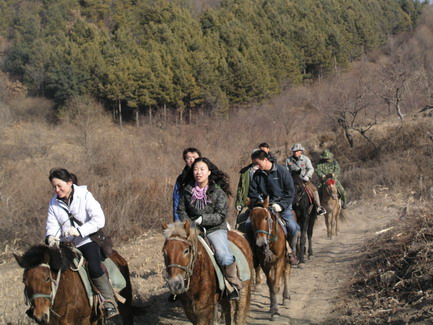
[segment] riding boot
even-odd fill
[[[97,278],[92,278],[92,280],[99,292],[105,300],[104,305],[105,315],[105,319],[109,319],[119,314],[112,287],[109,281],[108,276],[104,273],[103,275]]]
[[[230,294],[230,299],[239,299],[239,295],[238,291],[242,289],[243,287],[242,281],[239,279],[237,269],[237,265],[235,260],[232,264],[224,266],[223,268],[223,272],[225,277],[230,284],[232,284],[235,290],[231,293]]]
[[[318,215],[322,215],[326,214],[326,210],[320,205],[320,200],[318,191],[313,191],[313,198],[314,204],[316,208],[316,211]]]

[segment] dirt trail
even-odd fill
[[[331,240],[326,239],[326,229],[323,217],[320,217],[316,224],[313,239],[314,256],[301,268],[292,268],[290,280],[291,301],[288,308],[280,305],[281,318],[276,321],[270,322],[268,290],[266,285],[261,286],[253,293],[250,311],[247,324],[321,324],[334,310],[335,303],[339,300],[340,290],[353,275],[354,270],[351,266],[361,254],[361,245],[374,236],[376,232],[385,228],[393,220],[398,220],[402,205],[395,200],[388,207],[381,202],[365,202],[352,205],[347,209],[348,223],[341,224],[339,236]],[[134,295],[134,304],[137,308],[135,324],[171,324],[176,325],[189,324],[179,303],[167,303],[168,291],[164,286],[162,275],[163,263],[161,251],[163,241],[162,234],[155,232],[149,232],[134,242],[119,249],[120,253],[129,261]],[[0,286],[0,324],[31,324],[23,313],[26,309],[23,295],[22,272],[11,257],[0,266],[0,272],[2,279]]]

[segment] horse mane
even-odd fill
[[[201,232],[195,227],[191,227],[190,229],[190,233],[188,234],[185,228],[185,222],[177,222],[166,225],[168,226],[163,232],[165,238],[174,237],[188,238],[190,236],[196,236]]]
[[[60,270],[64,271],[70,266],[73,260],[76,256],[76,254],[71,247],[61,242],[60,247],[50,247],[46,245],[36,245],[31,247],[23,254],[20,265],[25,269],[29,269],[37,266],[43,263],[48,264],[52,270],[56,271]]]

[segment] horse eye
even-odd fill
[[[189,253],[189,248],[186,248],[184,251],[184,253],[185,255]]]
[[[50,277],[47,277],[46,280],[46,282],[50,282]]]

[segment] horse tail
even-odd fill
[[[346,222],[347,220],[347,216],[344,210],[342,209],[340,209],[339,218],[340,221],[342,222]]]

